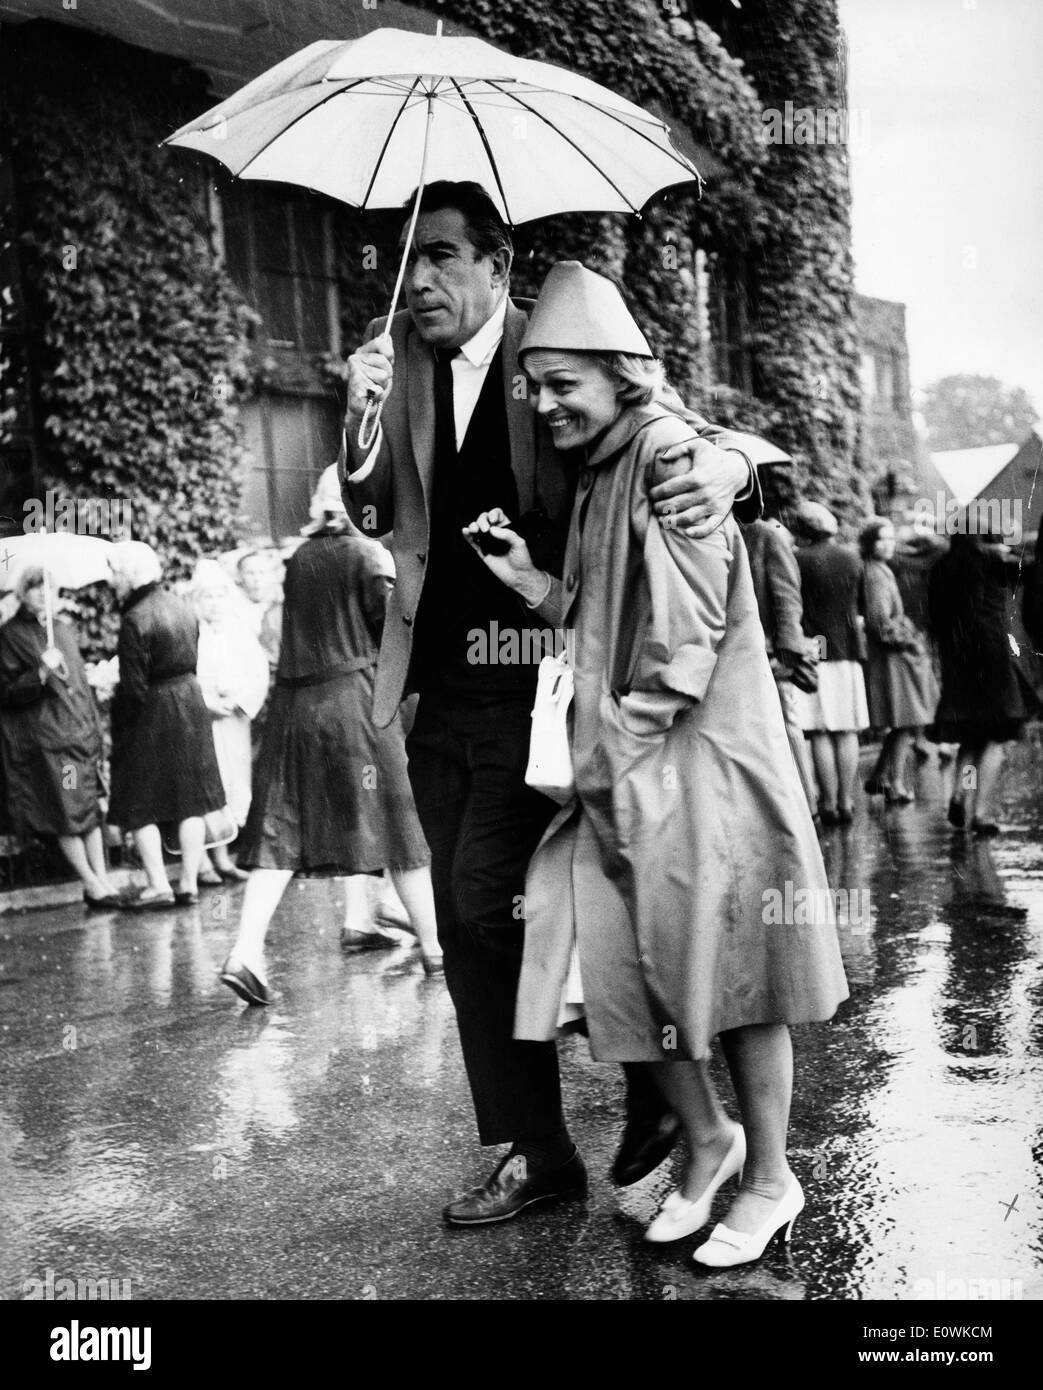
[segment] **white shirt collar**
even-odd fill
[[[490,362],[503,337],[508,299],[506,290],[503,297],[491,316],[467,342],[458,349],[473,367],[480,367]]]

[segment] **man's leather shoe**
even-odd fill
[[[490,1224],[511,1219],[532,1204],[570,1198],[586,1194],[588,1173],[575,1147],[571,1157],[559,1166],[531,1173],[522,1155],[508,1154],[487,1181],[449,1204],[443,1211],[444,1218],[450,1225],[463,1226]]]
[[[652,1119],[631,1119],[627,1122],[620,1147],[611,1170],[612,1179],[617,1186],[628,1186],[636,1183],[656,1169],[672,1151],[680,1135],[681,1127],[679,1119],[673,1112],[667,1111]]]

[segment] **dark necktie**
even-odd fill
[[[434,349],[435,474],[441,472],[445,478],[445,469],[455,463],[457,456],[454,407],[452,361],[459,354],[459,349]]]

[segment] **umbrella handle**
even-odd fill
[[[405,241],[403,254],[393,292],[390,308],[383,331],[386,336],[390,331],[402,288],[419,212],[422,192],[425,186],[431,130],[434,116],[434,94],[430,91],[427,95],[427,114],[421,162],[416,195]],[[377,402],[375,390],[367,392],[367,403],[358,434],[358,448],[365,453],[371,449],[376,439],[385,398]]]
[[[358,448],[365,454],[369,452],[375,442],[379,429],[379,424],[383,406],[383,401],[377,402],[375,392],[371,390],[367,394],[367,401],[363,417],[359,428],[357,440]],[[373,412],[372,425],[369,424]]]

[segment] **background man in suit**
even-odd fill
[[[439,932],[482,1144],[512,1146],[488,1180],[444,1209],[449,1224],[474,1225],[506,1220],[533,1203],[585,1191],[586,1173],[562,1115],[555,1045],[513,1041],[513,1017],[522,954],[525,868],[556,806],[524,784],[538,656],[529,664],[500,660],[508,633],[518,633],[518,651],[533,651],[520,632],[546,627],[534,611],[545,594],[516,595],[495,579],[461,534],[482,511],[500,506],[527,540],[537,565],[559,576],[577,474],[528,405],[526,380],[516,357],[528,316],[508,295],[513,245],[493,203],[479,184],[442,182],[424,188],[405,284],[408,310],[396,316],[389,336],[374,321],[361,347],[349,358],[345,441],[340,460],[347,506],[356,524],[373,536],[392,530],[397,579],[384,631],[374,693],[376,723],[391,723],[406,692],[420,691],[416,719],[407,743],[411,784],[430,849]],[[696,437],[677,452],[691,454],[691,472],[652,494],[673,524],[709,531],[745,489],[756,515],[761,504],[755,476],[743,457]],[[636,1090],[632,1073],[627,1127],[614,1170],[617,1181],[634,1182],[664,1159],[677,1137],[677,1121],[654,1096]],[[357,445],[358,432],[370,392],[387,399],[377,440],[365,453]]]

